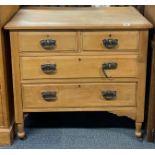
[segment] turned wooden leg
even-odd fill
[[[142,125],[142,122],[137,122],[135,123],[136,129],[135,134],[137,138],[142,138],[142,133],[141,129]]]
[[[17,134],[18,138],[23,140],[24,138],[25,140],[26,136],[24,128],[24,123],[21,123],[17,124]]]

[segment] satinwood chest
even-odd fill
[[[10,34],[12,51],[12,62],[14,91],[15,113],[15,118],[18,130],[19,139],[25,137],[24,126],[24,121],[23,114],[27,112],[82,111],[107,111],[115,114],[119,116],[126,116],[134,120],[136,125],[136,136],[141,137],[141,127],[144,117],[145,82],[146,74],[147,45],[148,37],[148,30],[152,25],[132,7],[108,7],[104,8],[84,8],[34,9],[21,9],[17,14],[5,27],[10,30]]]

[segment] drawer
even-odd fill
[[[97,32],[84,32],[82,33],[83,41],[83,50],[86,51],[106,51],[104,50],[108,51],[115,50],[115,51],[120,50],[122,50],[122,52],[127,52],[123,50],[134,50],[138,49],[139,43],[139,32],[135,31],[123,31],[125,32],[119,31],[101,31]]]
[[[136,96],[136,84],[134,83],[80,83],[78,84],[36,84],[32,85],[28,84],[22,86],[23,106],[23,108],[33,108],[64,107],[86,107],[90,106],[94,107],[109,106],[135,106]]]
[[[106,75],[109,77],[137,77],[138,68],[137,59],[137,55],[132,55],[124,56],[116,55],[114,56],[64,56],[42,57],[21,57],[21,61],[20,65],[21,71],[21,78],[24,79],[39,79],[70,78],[89,78],[105,77]]]
[[[66,52],[73,51],[77,51],[77,33],[75,32],[19,32],[19,49],[20,51],[35,52],[43,52],[66,51]]]

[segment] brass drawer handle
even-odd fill
[[[42,71],[47,74],[52,74],[56,72],[56,64],[42,64],[41,67]]]
[[[57,93],[54,91],[45,91],[47,92],[42,92],[41,94],[43,99],[46,101],[48,101],[48,102],[57,100]]]
[[[44,39],[46,40],[42,40],[41,39],[40,44],[42,47],[43,48],[47,50],[54,49],[56,46],[56,40],[48,39]]]
[[[115,48],[118,44],[118,39],[105,39],[102,41],[104,46],[109,49]]]
[[[102,69],[104,74],[107,79],[108,77],[108,75],[107,75],[105,70],[110,70],[117,69],[118,65],[117,63],[113,62],[109,63],[106,63],[102,64]]]
[[[108,90],[106,91],[102,91],[102,95],[104,98],[104,99],[108,100],[112,100],[116,99],[117,92],[115,91]]]

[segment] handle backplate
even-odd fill
[[[54,91],[46,91],[41,93],[43,99],[46,101],[50,102],[51,101],[55,101],[57,98],[57,93]]]
[[[104,46],[109,49],[115,48],[118,44],[118,39],[107,38],[109,39],[105,39],[102,41]]]
[[[103,95],[104,99],[109,100],[114,100],[116,98],[117,92],[116,91],[108,90],[106,91],[102,91],[102,97]]]
[[[43,39],[45,40],[41,40],[40,43],[40,44],[42,47],[43,48],[47,50],[54,49],[56,46],[56,40],[50,39]]]
[[[52,74],[56,72],[56,64],[42,64],[41,67],[42,71],[47,74]]]
[[[112,63],[106,63],[102,64],[102,69],[105,70],[117,69],[118,64],[114,62],[110,62]]]

